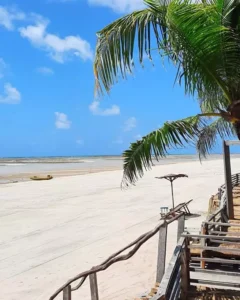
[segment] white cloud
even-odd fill
[[[23,20],[25,19],[26,15],[22,12],[12,8],[8,8],[1,6],[0,7],[0,26],[2,26],[6,28],[8,30],[14,30],[14,21]]]
[[[0,103],[11,104],[16,104],[20,103],[21,99],[21,95],[19,91],[9,83],[6,83],[4,86],[4,94],[2,95],[0,95]]]
[[[124,126],[124,131],[130,131],[136,127],[137,125],[137,121],[135,117],[133,117],[129,118],[129,119],[125,121]]]
[[[120,13],[125,13],[140,9],[144,8],[144,5],[143,0],[88,0],[88,3],[92,5],[99,6],[103,6],[111,8],[114,11]]]
[[[37,67],[37,72],[45,75],[53,75],[54,73],[54,72],[51,68],[45,67],[39,67],[38,69]]]
[[[84,60],[93,59],[93,52],[89,43],[85,40],[84,40],[79,36],[74,36],[70,35],[62,38],[57,35],[53,34],[47,32],[47,27],[50,21],[44,19],[40,16],[36,16],[36,24],[20,28],[19,31],[22,37],[28,39],[34,46],[46,51],[51,58],[60,63],[64,63],[64,62],[72,57],[78,57]]]
[[[55,124],[56,128],[59,129],[69,129],[71,126],[71,122],[72,121],[68,120],[68,116],[66,114],[58,112],[55,112],[56,119]]]
[[[3,59],[4,58],[0,58],[0,79],[4,77],[5,75],[5,73],[7,69],[7,65]]]
[[[78,145],[83,145],[84,144],[84,140],[80,139],[77,139],[76,142]]]
[[[109,108],[105,109],[100,108],[100,102],[98,101],[93,101],[89,107],[89,108],[92,113],[92,114],[102,116],[107,116],[118,115],[120,114],[120,110],[119,106],[115,105],[113,105]]]

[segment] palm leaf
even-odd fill
[[[97,34],[98,38],[94,66],[94,72],[96,80],[96,89],[102,91],[103,87],[108,93],[112,85],[117,82],[119,74],[125,79],[129,73],[131,73],[134,67],[134,52],[136,43],[137,43],[139,52],[139,63],[143,62],[144,53],[146,53],[151,60],[151,52],[152,34],[154,34],[155,38],[156,47],[162,48],[162,44],[161,37],[165,36],[166,26],[164,19],[164,15],[166,14],[166,8],[157,6],[160,8],[156,11],[152,9],[146,9],[134,12],[124,17],[119,19],[106,27]]]
[[[227,137],[232,136],[236,134],[234,127],[232,123],[228,122],[222,118],[219,118],[212,123],[203,127],[199,134],[198,140],[196,145],[199,155],[200,159],[206,157],[214,147],[216,145],[218,136],[222,139],[224,139]]]
[[[127,150],[123,153],[124,161],[124,172],[123,177],[122,186],[128,186],[129,183],[134,184],[138,179],[142,177],[145,170],[151,169],[153,162],[153,157],[158,160],[160,158],[165,157],[168,153],[168,149],[176,147],[183,147],[187,143],[192,142],[196,142],[198,136],[201,130],[204,125],[204,118],[197,116],[187,118],[173,122],[168,122],[164,123],[163,127],[157,130],[152,132],[144,137],[139,141],[132,143],[129,150]]]
[[[177,67],[176,80],[184,84],[185,92],[193,94],[197,92],[201,98],[211,92],[213,94],[212,101],[216,103],[220,99],[228,99],[228,104],[232,101],[228,86],[228,82],[238,82],[240,71],[235,67],[239,65],[240,56],[238,44],[239,40],[230,29],[228,26],[224,26],[222,23],[232,6],[228,9],[223,7],[223,1],[203,1],[203,3],[192,3],[192,1],[172,0],[173,1],[155,0],[146,0],[148,8],[140,11],[134,12],[114,22],[106,27],[98,33],[98,40],[94,65],[97,90],[109,92],[112,85],[118,81],[120,75],[124,78],[133,71],[135,63],[135,47],[139,51],[138,62],[143,63],[144,52],[152,59],[152,49],[158,48],[159,54],[163,56],[166,55]]]

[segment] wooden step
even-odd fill
[[[191,300],[229,300],[233,299],[236,300],[240,300],[240,291],[228,290],[223,290],[210,288],[202,287],[197,287],[196,291],[190,291],[188,295],[188,299]]]

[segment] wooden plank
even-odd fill
[[[181,255],[181,288],[180,299],[183,300],[187,300],[188,292],[190,284],[190,277],[189,264],[190,256],[188,247],[189,247],[188,239],[186,237],[184,244]]]
[[[211,258],[203,258],[195,257],[191,257],[191,261],[200,261],[200,262],[202,261],[215,263],[230,264],[235,264],[240,265],[240,260],[231,260],[227,259]]]
[[[223,236],[209,235],[205,235],[189,234],[182,234],[182,237],[186,237],[191,238],[193,237],[201,239],[202,238],[209,239],[213,239],[222,240],[224,242],[225,240],[234,241],[237,243],[240,242],[240,238],[239,237],[227,236]]]
[[[210,215],[207,219],[208,223],[209,222],[216,216],[221,213],[221,212],[223,208],[219,208],[215,213]]]
[[[240,284],[239,283],[223,282],[216,281],[212,280],[193,279],[191,279],[191,283],[196,283],[200,285],[204,284],[207,285],[214,285],[218,286],[229,287],[240,288]]]
[[[71,300],[71,285],[69,285],[63,289],[63,300]]]
[[[206,235],[207,231],[207,226],[206,224],[202,224],[201,230],[201,234],[204,235]],[[201,238],[201,246],[205,246],[206,242],[206,239],[205,238]],[[200,264],[202,269],[205,269],[205,263],[203,260]],[[203,257],[203,251],[201,251],[200,256]]]
[[[185,217],[183,214],[178,220],[178,224],[177,239],[177,243],[178,241],[181,237],[181,236],[184,231],[185,227]]]
[[[168,225],[166,222],[159,230],[159,237],[158,248],[157,267],[156,282],[161,282],[162,279],[165,272],[166,253],[167,239],[167,231]]]
[[[206,269],[202,269],[198,267],[190,267],[190,272],[202,273],[205,274],[203,273],[214,275],[220,275],[229,276],[240,277],[240,273],[236,272],[228,271],[216,270]]]
[[[226,241],[222,242],[221,240],[210,239],[211,244],[212,243],[223,244],[224,243],[225,244],[229,244],[236,245],[236,242],[230,241]]]
[[[224,222],[227,223],[228,222],[228,218],[226,214],[226,207],[223,207],[222,211],[221,212],[221,222],[224,223]]]
[[[229,141],[225,141],[225,142],[227,146],[240,145],[240,141],[238,140],[227,140]]]
[[[211,225],[217,225],[225,227],[240,227],[240,224],[238,223],[228,223],[214,222],[203,222],[204,224]]]
[[[234,254],[235,253],[239,253],[240,255],[240,249],[232,248],[220,247],[216,246],[218,247],[205,246],[195,245],[190,245],[189,248],[192,249],[199,249],[212,251],[219,252],[226,252]]]
[[[98,290],[97,279],[97,275],[98,274],[94,273],[90,275],[89,276],[90,286],[91,296],[91,300],[99,300]]]
[[[182,270],[179,270],[179,271],[174,279],[174,283],[172,287],[167,295],[169,298],[169,300],[172,299],[179,299],[180,289],[180,281],[181,273],[180,271]]]
[[[185,243],[185,238],[181,237],[175,249],[172,257],[168,265],[166,272],[165,272],[161,282],[157,293],[151,300],[159,300],[166,299],[166,296],[169,284],[173,277],[177,268],[180,268],[180,264],[179,260],[183,245],[184,241]]]
[[[238,231],[235,232],[235,231],[230,232],[232,231],[211,231],[211,234],[223,235],[236,236],[236,237],[240,236],[240,232]]]
[[[230,156],[230,152],[229,145],[228,146],[224,140],[223,142],[224,161],[225,185],[226,185],[226,189],[227,207],[228,217],[230,219],[234,217],[233,205],[232,188],[231,168]]]
[[[186,206],[190,205],[188,204],[194,200],[192,199],[187,202],[181,203],[179,204],[173,209],[168,213],[165,215],[164,219],[167,219],[167,217],[173,215],[175,213],[184,213],[180,210],[184,208],[184,207],[188,207]]]

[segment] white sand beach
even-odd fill
[[[58,287],[77,274],[96,265],[143,233],[158,225],[160,206],[171,206],[170,187],[169,182],[155,179],[154,176],[161,176],[170,173],[188,173],[189,178],[178,179],[174,183],[176,204],[182,202],[193,199],[190,208],[191,212],[202,215],[197,218],[190,219],[186,222],[186,226],[197,229],[206,215],[209,198],[224,181],[223,160],[209,160],[201,164],[196,161],[157,166],[140,180],[137,185],[125,191],[120,190],[122,171],[109,171],[90,174],[55,178],[51,181],[29,182],[21,182],[13,184],[5,184],[0,186],[0,218],[1,222],[0,237],[0,267],[1,299],[8,300],[46,300]],[[152,287],[155,281],[158,236],[155,236],[138,251],[133,258],[127,261],[118,263],[98,275],[100,300],[118,299],[125,300],[132,299]],[[176,222],[169,228],[167,261],[171,257],[176,241]],[[88,279],[81,289],[73,293],[73,299],[90,299]],[[240,170],[240,159],[235,157],[232,161],[232,173]]]

